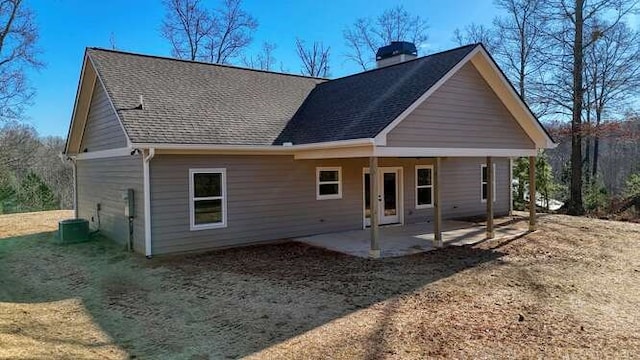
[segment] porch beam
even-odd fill
[[[380,197],[378,179],[378,157],[370,157],[369,160],[370,195],[370,250],[369,254],[371,258],[380,258],[381,254],[379,240],[379,217],[378,212]]]
[[[433,176],[434,196],[434,216],[435,220],[434,225],[434,242],[435,246],[439,248],[443,246],[442,233],[442,227],[441,204],[441,194],[440,187],[441,181],[440,177],[441,169],[441,158],[437,157],[435,160],[434,172]]]
[[[486,196],[487,194],[486,205],[486,218],[487,216],[486,225],[486,237],[490,239],[494,238],[495,234],[494,229],[494,219],[493,200],[494,196],[493,185],[495,181],[493,171],[493,159],[489,155],[486,159],[487,183],[487,189]]]
[[[536,231],[536,177],[535,170],[536,156],[530,156],[529,159],[529,231]]]

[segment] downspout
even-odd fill
[[[75,157],[69,156],[65,157],[65,153],[59,153],[59,157],[63,162],[67,161],[71,162],[72,166],[72,170],[73,192],[73,202],[74,218],[77,219],[78,217],[78,202],[77,179],[77,166]]]
[[[145,156],[143,151],[143,175],[144,197],[144,208],[145,242],[145,255],[149,260],[152,256],[151,225],[151,217],[150,194],[150,183],[149,164],[150,160],[154,157],[155,153],[155,148],[148,148],[148,155]]]
[[[77,166],[76,159],[74,158],[70,158],[71,164],[72,162],[73,188],[73,200],[74,218],[78,219],[78,200],[77,179]]]

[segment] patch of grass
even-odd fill
[[[51,232],[34,234],[29,229],[0,241],[0,345],[0,358],[94,358],[98,359],[147,358],[276,358],[297,359],[320,358],[424,358],[431,357],[484,358],[489,357],[616,358],[635,357],[640,351],[640,313],[637,302],[640,291],[640,225],[557,215],[540,215],[538,231],[514,240],[490,240],[473,246],[453,247],[411,256],[374,261],[346,256],[295,243],[260,246],[150,260],[123,251],[122,247],[104,239],[73,245],[54,245]],[[42,224],[33,226],[46,228],[51,214],[43,214]],[[511,225],[526,228],[526,220]]]

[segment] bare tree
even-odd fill
[[[173,56],[183,59],[206,61],[216,63],[228,63],[239,55],[251,43],[253,31],[257,28],[257,21],[249,14],[241,8],[242,0],[224,0],[221,8],[210,10],[205,9],[199,0],[164,0],[166,12],[161,31],[162,35],[171,43]]]
[[[329,77],[329,65],[330,47],[325,47],[322,42],[314,41],[312,47],[306,47],[304,41],[296,38],[296,47],[297,53],[302,63],[301,74],[314,77]]]
[[[252,41],[252,35],[257,27],[257,20],[241,8],[242,0],[223,0],[223,8],[215,10],[213,20],[212,31],[208,34],[206,46],[209,62],[227,64],[233,58],[237,57]]]
[[[545,63],[540,56],[543,45],[543,35],[542,30],[545,26],[545,19],[542,15],[543,0],[495,0],[495,5],[507,14],[495,19],[494,24],[497,33],[501,40],[500,46],[496,47],[496,56],[501,63],[508,77],[514,82],[521,97],[532,102],[538,102],[528,98],[528,91],[535,87],[531,80],[538,77],[539,72]]]
[[[351,27],[346,28],[343,32],[343,36],[347,46],[350,50],[346,55],[347,59],[356,63],[364,70],[368,69],[372,63],[375,63],[375,55],[378,48],[382,46],[387,45],[393,41],[409,41],[414,43],[418,47],[424,44],[428,38],[426,31],[428,27],[426,20],[418,15],[411,15],[402,5],[397,6],[397,7],[385,10],[382,14],[375,19],[367,18],[363,18],[357,19]]]
[[[172,56],[182,59],[195,60],[204,58],[202,54],[206,36],[210,34],[212,26],[212,20],[209,14],[201,5],[199,0],[163,0],[166,12],[161,29],[161,33],[170,43],[172,47]]]
[[[270,71],[275,67],[276,60],[273,55],[274,50],[276,49],[276,45],[272,43],[264,42],[261,49],[261,52],[254,57],[252,56],[243,58],[243,64],[248,67],[255,69],[265,70]]]
[[[481,43],[486,47],[489,52],[493,53],[498,46],[499,42],[499,35],[492,28],[479,24],[472,23],[466,26],[462,29],[455,28],[453,39],[458,45],[465,45],[473,43]]]
[[[2,0],[0,4],[0,122],[20,118],[25,106],[29,103],[34,93],[33,89],[29,85],[26,78],[26,70],[30,68],[40,68],[44,65],[37,58],[39,52],[36,46],[38,38],[38,33],[31,10],[25,6],[22,0]]]
[[[617,24],[635,7],[637,3],[623,0],[554,0],[545,2],[545,17],[547,21],[543,30],[551,41],[553,50],[561,56],[556,56],[558,67],[555,78],[558,82],[557,89],[566,89],[566,75],[570,75],[571,113],[571,176],[569,198],[567,209],[570,214],[579,215],[584,213],[584,207],[582,198],[583,172],[583,160],[582,151],[583,141],[582,128],[583,104],[585,92],[584,76],[584,69],[585,51],[596,42],[600,36],[593,36],[585,38],[584,34],[589,24],[605,14],[611,22],[608,27],[599,31],[604,34]],[[564,90],[556,90],[558,94]]]
[[[623,108],[624,103],[632,97],[637,95],[636,91],[640,86],[640,39],[640,32],[631,30],[627,24],[622,21],[611,28],[605,23],[596,22],[591,33],[599,38],[593,45],[585,51],[585,57],[586,99],[588,99],[587,110],[589,114],[593,111],[595,118],[595,123],[590,128],[589,134],[593,140],[593,156],[591,174],[594,179],[598,173],[599,141],[603,114],[607,113],[611,116],[620,115],[625,116],[619,110]],[[589,159],[590,139],[587,139],[586,158]],[[610,28],[607,33],[599,33],[601,28]]]

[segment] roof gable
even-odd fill
[[[311,93],[273,144],[277,145],[288,142],[295,144],[302,144],[363,138],[373,138],[435,84],[474,49],[476,45],[470,45],[410,61],[326,82],[317,86]]]
[[[88,49],[88,57],[98,73],[132,143],[153,143],[270,145],[278,135],[309,93],[322,79],[244,69],[235,67],[131,54],[98,49]],[[141,95],[144,100],[144,108],[139,108]]]
[[[394,65],[332,80],[261,71],[228,66],[141,55],[91,48],[87,50],[67,144],[67,153],[80,146],[78,133],[84,127],[89,109],[92,85],[96,81],[103,85],[111,105],[127,137],[127,146],[185,146],[190,148],[214,145],[229,146],[273,146],[291,142],[295,146],[320,143],[329,144],[363,140],[385,146],[387,134],[463,66],[471,62],[522,127],[538,148],[553,146],[553,141],[516,92],[482,45],[473,44]],[[140,108],[140,98],[144,97],[144,107]]]

